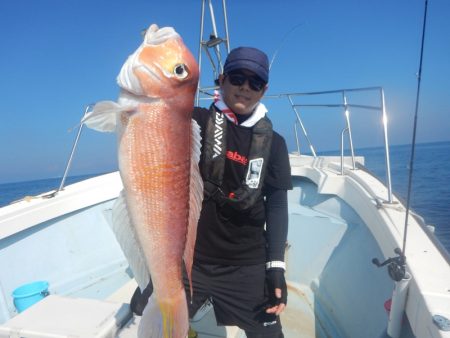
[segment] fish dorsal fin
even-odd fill
[[[192,286],[191,273],[192,269],[195,243],[197,231],[197,224],[199,219],[202,206],[203,194],[203,183],[199,168],[200,151],[201,145],[200,127],[195,120],[192,120],[191,127],[191,156],[190,179],[190,189],[189,212],[189,220],[186,244],[183,256],[190,285],[191,297],[193,291]]]
[[[112,218],[111,227],[134,275],[135,279],[141,290],[144,290],[150,281],[150,275],[144,254],[133,225],[129,216],[125,198],[125,194],[123,190],[113,205],[112,212]]]
[[[97,103],[96,103],[92,111],[86,114],[83,118],[81,122],[88,126],[90,128],[98,131],[107,132],[112,132],[116,131],[117,118],[120,113],[124,112],[131,111],[136,108],[129,106],[125,106],[115,102],[111,101],[102,101]]]

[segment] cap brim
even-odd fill
[[[251,60],[241,60],[243,59],[228,63],[226,68],[224,71],[227,73],[231,71],[239,70],[240,69],[244,69],[253,72],[265,82],[267,83],[268,81],[268,74],[264,68],[258,64]]]

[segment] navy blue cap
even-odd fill
[[[269,77],[269,61],[267,55],[263,52],[255,48],[249,47],[239,47],[230,51],[225,63],[224,68],[224,72],[225,74],[235,70],[241,69],[245,69],[250,71],[254,73],[259,77],[265,82],[268,83]]]

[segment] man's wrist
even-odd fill
[[[268,261],[270,262],[266,262],[266,269],[268,270],[274,268],[280,268],[286,271],[286,266],[285,262],[281,261]]]

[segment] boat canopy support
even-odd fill
[[[226,1],[222,0],[222,13],[223,19],[224,37],[221,37],[218,30],[216,16],[212,0],[202,0],[201,16],[200,36],[198,58],[198,62],[201,72],[200,76],[204,73],[201,71],[205,69],[202,56],[204,51],[209,61],[215,85],[202,87],[202,78],[200,77],[198,83],[196,99],[196,105],[199,105],[199,100],[212,97],[211,91],[212,91],[218,88],[218,77],[223,71],[223,62],[224,58],[221,48],[224,44],[226,51],[225,55],[228,55],[230,48],[230,43],[228,27],[228,21],[226,5]],[[209,10],[210,24],[206,29],[205,23],[206,8],[207,6]],[[205,41],[205,30],[210,28],[209,39]]]

